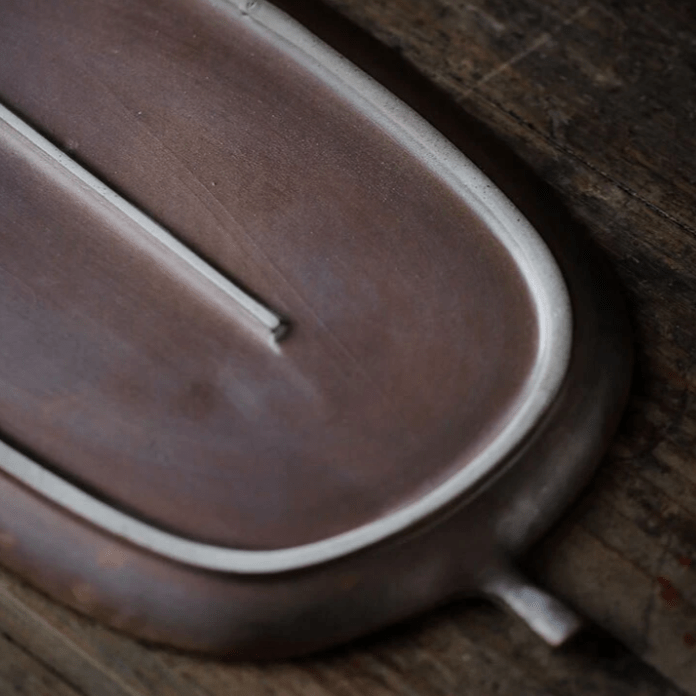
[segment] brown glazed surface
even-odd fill
[[[514,410],[537,351],[537,322],[526,287],[509,255],[457,196],[353,107],[271,45],[249,20],[238,19],[202,0],[66,0],[58,4],[0,0],[0,100],[290,322],[292,328],[278,355],[247,331],[192,276],[143,242],[143,233],[6,128],[0,130],[0,434],[66,476],[133,513],[192,538],[243,548],[280,548],[318,540],[369,521],[423,494],[458,470],[493,438]]]

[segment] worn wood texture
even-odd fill
[[[464,602],[340,650],[304,660],[260,665],[228,664],[143,646],[53,603],[9,575],[0,574],[0,694],[52,694],[194,696],[285,694],[319,695],[446,694],[659,696],[696,693],[696,368],[691,355],[696,351],[696,163],[693,156],[696,137],[696,8],[684,1],[619,3],[612,0],[363,0],[327,0],[328,4],[397,52],[502,140],[547,183],[608,256],[625,286],[635,330],[638,361],[630,406],[617,440],[588,492],[556,531],[529,555],[528,564],[536,577],[591,618],[597,626],[566,648],[555,652],[540,643],[523,625],[482,602]]]

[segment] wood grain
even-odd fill
[[[274,664],[228,664],[143,646],[53,603],[8,574],[0,574],[0,691],[4,694],[78,694],[118,696],[326,695],[447,694],[654,696],[696,693],[696,597],[696,321],[696,161],[693,156],[696,137],[696,10],[686,2],[518,0],[327,0],[328,4],[394,50],[500,138],[546,182],[607,255],[624,285],[635,330],[638,360],[631,401],[618,438],[591,487],[561,525],[527,559],[531,573],[595,622],[596,626],[556,653],[540,643],[524,626],[485,603],[471,601],[448,607],[359,643],[309,659]]]
[[[13,695],[32,696],[83,696],[84,692],[67,681],[65,677],[28,651],[26,647],[17,643],[4,634],[0,634],[0,693]]]

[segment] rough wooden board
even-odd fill
[[[328,0],[330,4],[403,54],[415,66],[488,126],[557,190],[560,198],[608,255],[625,285],[636,330],[638,365],[631,403],[620,436],[592,486],[567,520],[528,559],[534,574],[664,674],[662,679],[599,630],[556,654],[538,642],[523,626],[485,604],[463,603],[347,648],[311,659],[266,665],[229,665],[143,646],[73,614],[6,575],[0,587],[0,628],[17,643],[0,642],[0,693],[114,695],[213,696],[233,694],[471,694],[646,695],[696,693],[696,648],[686,644],[685,635],[696,635],[696,372],[692,356],[696,350],[696,269],[694,128],[695,98],[696,11],[686,2],[571,2],[531,0]],[[25,686],[14,680],[11,664],[20,664]],[[41,657],[49,669],[22,653],[25,646]],[[50,674],[50,668],[64,676],[74,689]]]
[[[17,643],[0,630],[0,694],[11,696],[85,696],[85,692],[80,689],[75,685],[71,685],[61,674],[30,653],[25,646]]]

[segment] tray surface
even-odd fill
[[[348,98],[291,57],[278,37],[224,3],[92,2],[76,0],[38,9],[24,2],[6,2],[0,34],[0,94],[7,105],[75,158],[290,323],[290,333],[274,349],[262,341],[190,270],[148,243],[140,230],[10,127],[0,127],[1,288],[0,433],[57,472],[124,510],[186,537],[236,548],[271,549],[310,543],[365,524],[435,488],[486,448],[518,409],[538,352],[538,317],[527,284],[511,255],[460,195]],[[41,43],[42,51],[25,52],[26,42]]]

